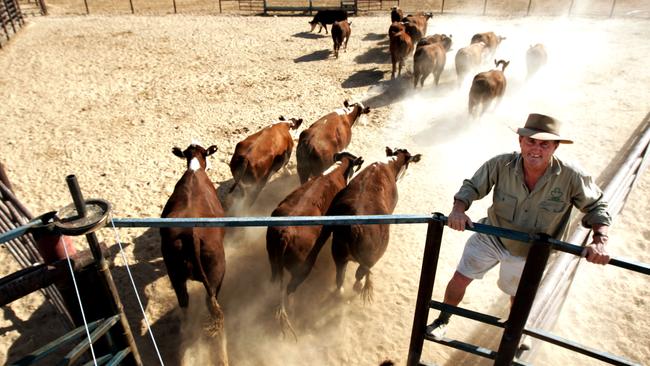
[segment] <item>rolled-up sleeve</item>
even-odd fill
[[[591,176],[585,175],[575,177],[576,181],[574,186],[577,190],[572,198],[574,206],[580,210],[584,215],[581,222],[584,227],[591,228],[594,224],[598,224],[610,226],[612,221],[608,209],[608,204],[604,198],[603,193],[593,180]]]
[[[459,191],[454,195],[454,199],[464,202],[469,209],[473,201],[478,200],[489,194],[496,180],[498,166],[498,162],[504,158],[501,156],[497,156],[484,163],[475,173],[471,179],[465,179]]]

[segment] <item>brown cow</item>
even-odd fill
[[[412,38],[405,29],[397,32],[390,36],[389,45],[389,49],[391,56],[392,68],[391,79],[395,79],[395,75],[397,66],[398,64],[398,76],[401,75],[402,68],[404,67],[404,61],[413,51],[413,43]],[[389,28],[389,35],[391,31]]]
[[[291,156],[294,143],[290,130],[297,130],[304,120],[293,118],[287,120],[281,115],[279,120],[257,132],[247,137],[236,145],[235,150],[229,164],[235,182],[229,191],[229,195],[239,187],[239,196],[245,198],[247,207],[252,205],[267,182],[272,175],[286,165]]]
[[[493,58],[497,48],[501,42],[501,41],[506,39],[506,37],[498,36],[493,32],[487,32],[483,33],[478,33],[474,35],[471,39],[471,44],[484,42],[489,50],[489,54],[488,58]]]
[[[547,63],[547,55],[546,50],[543,44],[536,44],[528,49],[526,53],[527,71],[527,79],[531,78],[537,71]]]
[[[340,152],[348,146],[351,140],[352,127],[361,115],[369,113],[370,109],[361,103],[350,104],[345,99],[344,104],[345,108],[334,111],[322,117],[301,133],[299,138],[298,145],[296,149],[297,169],[301,184],[303,184],[311,177],[317,176],[334,163],[333,157],[335,153]]]
[[[206,301],[214,324],[210,329],[213,335],[223,335],[224,327],[224,314],[217,300],[225,272],[225,259],[223,243],[224,229],[220,227],[172,227],[160,229],[162,255],[167,269],[169,278],[174,289],[181,308],[187,309],[189,299],[186,282],[189,279],[201,282],[207,291]],[[168,218],[224,217],[224,212],[213,184],[205,171],[207,158],[218,150],[214,145],[206,149],[193,143],[182,152],[177,146],[171,151],[177,156],[187,161],[187,169],[176,185],[162,212],[162,218]],[[221,356],[227,360],[224,342]]]
[[[450,37],[444,35],[436,35],[425,38],[419,42],[414,57],[414,76],[413,80],[414,84],[414,88],[416,88],[419,80],[421,88],[429,74],[433,74],[435,83],[438,86],[440,76],[444,69],[446,62],[446,54],[449,50],[452,42]],[[438,42],[430,43],[437,39],[440,40]]]
[[[485,72],[478,73],[474,78],[470,89],[469,96],[468,110],[470,115],[477,117],[485,112],[490,104],[494,101],[498,103],[504,94],[507,84],[505,76],[503,72],[510,63],[503,60],[495,61],[496,69]],[[499,65],[502,65],[502,70],[498,69]]]
[[[415,26],[415,28],[407,29],[407,31],[412,38],[415,45],[421,39],[426,36],[427,32],[428,20],[432,18],[433,14],[430,12],[425,13],[423,12],[419,12],[413,15],[409,14],[401,20],[407,24],[411,24]]]
[[[342,21],[338,21],[333,24],[331,29],[331,33],[333,41],[334,56],[338,59],[338,53],[340,48],[344,43],[344,49],[346,52],[348,42],[351,32],[350,26],[352,22],[348,22],[346,19]]]
[[[482,42],[471,44],[458,50],[455,57],[455,66],[457,75],[458,85],[460,86],[463,82],[466,76],[480,67],[486,59],[489,52],[486,44]]]
[[[401,31],[405,31],[405,28],[404,23],[400,22],[393,22],[389,28],[388,33],[389,38],[390,38],[397,33]]]
[[[415,163],[421,160],[421,154],[411,155],[406,149],[397,149],[393,150],[387,147],[386,154],[388,158],[388,162],[377,162],[370,165],[363,170],[351,180],[347,187],[338,194],[327,211],[327,215],[383,215],[392,214],[398,200],[397,182],[404,174],[410,163]],[[359,266],[355,275],[356,281],[353,288],[362,295],[365,301],[372,301],[372,283],[370,277],[370,270],[384,254],[389,242],[389,224],[373,225],[366,225],[357,224],[340,226],[324,226],[314,247],[317,253],[333,232],[332,253],[336,267],[336,283],[338,291],[342,293],[347,263],[351,260],[358,262]],[[365,284],[361,289],[361,281],[365,276]]]
[[[403,18],[403,11],[397,6],[393,6],[391,9],[391,22],[400,22]]]
[[[280,290],[283,291],[283,276],[285,268],[291,275],[291,280],[282,295],[280,305],[277,311],[277,316],[281,323],[283,335],[288,328],[295,335],[285,310],[285,302],[289,302],[289,297],[304,280],[310,271],[318,254],[311,251],[321,231],[321,226],[314,226],[286,226],[268,227],[266,237],[266,244],[272,273],[271,282],[280,282]],[[271,216],[321,216],[326,212],[335,196],[340,191],[346,186],[356,166],[358,170],[364,160],[346,152],[333,155],[335,164],[322,174],[300,186],[286,197],[273,212]]]

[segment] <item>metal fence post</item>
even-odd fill
[[[616,3],[616,0],[613,0],[612,5],[609,16],[611,19],[613,16],[613,15]]]
[[[542,279],[545,268],[550,254],[551,246],[546,235],[538,235],[533,242],[526,261],[519,284],[503,334],[496,358],[494,364],[496,366],[509,366],[514,358],[527,320],[534,301],[537,290]]]
[[[415,366],[419,364],[423,346],[424,339],[424,335],[435,278],[439,255],[444,224],[442,220],[436,220],[434,219],[429,222],[428,226],[425,246],[422,263],[419,286],[415,309],[408,357],[407,362],[407,366]],[[436,217],[441,214],[435,214]]]

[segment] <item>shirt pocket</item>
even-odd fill
[[[514,222],[517,203],[517,199],[516,197],[500,191],[495,190],[494,195],[495,195],[494,202],[494,211],[497,216],[510,222]]]
[[[555,223],[558,218],[562,217],[567,207],[567,203],[561,202],[544,201],[540,203],[535,225],[536,229],[541,230],[544,232],[548,231],[547,229],[557,225]]]

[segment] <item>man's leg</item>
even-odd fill
[[[472,278],[467,277],[457,271],[456,271],[450,280],[447,285],[443,302],[450,305],[457,306],[463,299],[466,289],[472,281]],[[427,326],[426,333],[437,339],[442,339],[446,332],[446,327],[452,314],[442,311],[439,316],[434,322]]]
[[[447,285],[443,302],[449,305],[458,306],[464,297],[466,289],[473,280],[482,278],[485,273],[492,268],[499,262],[500,258],[498,251],[494,247],[489,236],[476,233],[469,238],[466,244],[459,264],[457,269]],[[427,326],[426,331],[427,334],[437,339],[443,339],[451,314],[446,312],[441,312],[438,318],[432,323]]]
[[[466,289],[472,281],[474,279],[465,276],[456,270],[454,274],[450,280],[446,288],[444,299],[443,303],[457,306],[461,302],[464,296]]]

